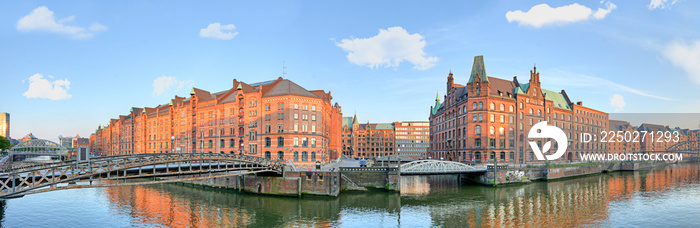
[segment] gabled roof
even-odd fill
[[[483,57],[482,55],[478,56],[475,56],[473,66],[468,83],[471,83],[475,77],[480,77],[483,83],[489,82],[489,80],[486,73],[485,68]]]
[[[630,123],[626,121],[616,120],[609,120],[609,130],[614,131],[618,131],[627,129],[631,124]]]
[[[311,97],[316,98],[320,98],[320,97],[310,92],[302,87],[291,81],[287,79],[283,79],[279,78],[275,83],[269,83],[269,88],[263,87],[263,93],[262,97],[269,97],[285,95],[291,95],[289,94],[295,95]]]
[[[350,128],[352,131],[353,119],[352,117],[343,117],[342,120],[342,126],[340,127],[344,127],[347,126],[349,130]]]
[[[648,131],[646,132],[653,131],[668,131],[669,129],[664,126],[655,124],[643,123],[637,128],[639,132],[640,131]]]
[[[503,96],[508,97],[508,94],[512,92],[515,87],[515,83],[512,81],[502,79],[493,77],[489,77],[488,76],[491,87],[489,95],[496,96]],[[503,95],[499,95],[499,92],[503,93],[501,94]]]
[[[572,110],[567,100],[564,96],[563,94],[556,92],[544,89],[541,89],[543,94],[545,94],[545,100],[548,100],[553,102],[553,107],[556,108],[567,110]]]

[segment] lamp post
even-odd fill
[[[172,153],[174,153],[175,147],[174,142],[175,136],[171,136],[171,149]]]

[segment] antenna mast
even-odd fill
[[[286,74],[286,70],[285,61],[283,61],[283,67],[282,78],[285,78]]]

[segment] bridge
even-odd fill
[[[432,160],[418,160],[411,162],[407,163],[400,166],[400,173],[403,175],[427,175],[450,174],[458,174],[478,172],[486,172],[486,166],[473,166],[457,162],[452,161]]]
[[[92,158],[88,161],[68,161],[38,164],[32,166],[6,167],[0,174],[0,198],[11,198],[29,194],[63,189],[93,187],[102,187],[176,182],[181,181],[211,178],[213,173],[218,177],[225,176],[241,175],[253,173],[268,172],[282,174],[285,168],[283,163],[259,157],[231,154],[198,153],[188,154],[172,153],[174,154],[146,154],[100,157]],[[150,178],[154,181],[126,182],[127,179],[142,178]],[[174,176],[178,178],[160,179],[156,177],[167,177]],[[190,175],[185,178],[181,175]],[[96,180],[100,183],[92,183]]]

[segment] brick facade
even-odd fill
[[[99,127],[95,134],[94,152],[106,155],[182,152],[189,153],[235,153],[290,161],[301,164],[310,164],[319,161],[324,162],[340,157],[340,135],[341,107],[336,103],[331,105],[332,95],[321,90],[307,90],[286,79],[279,78],[275,80],[249,84],[234,79],[231,89],[215,93],[195,88],[190,93],[190,97],[176,97],[167,104],[159,105],[153,108],[132,108],[129,114],[111,120],[107,126]]]

